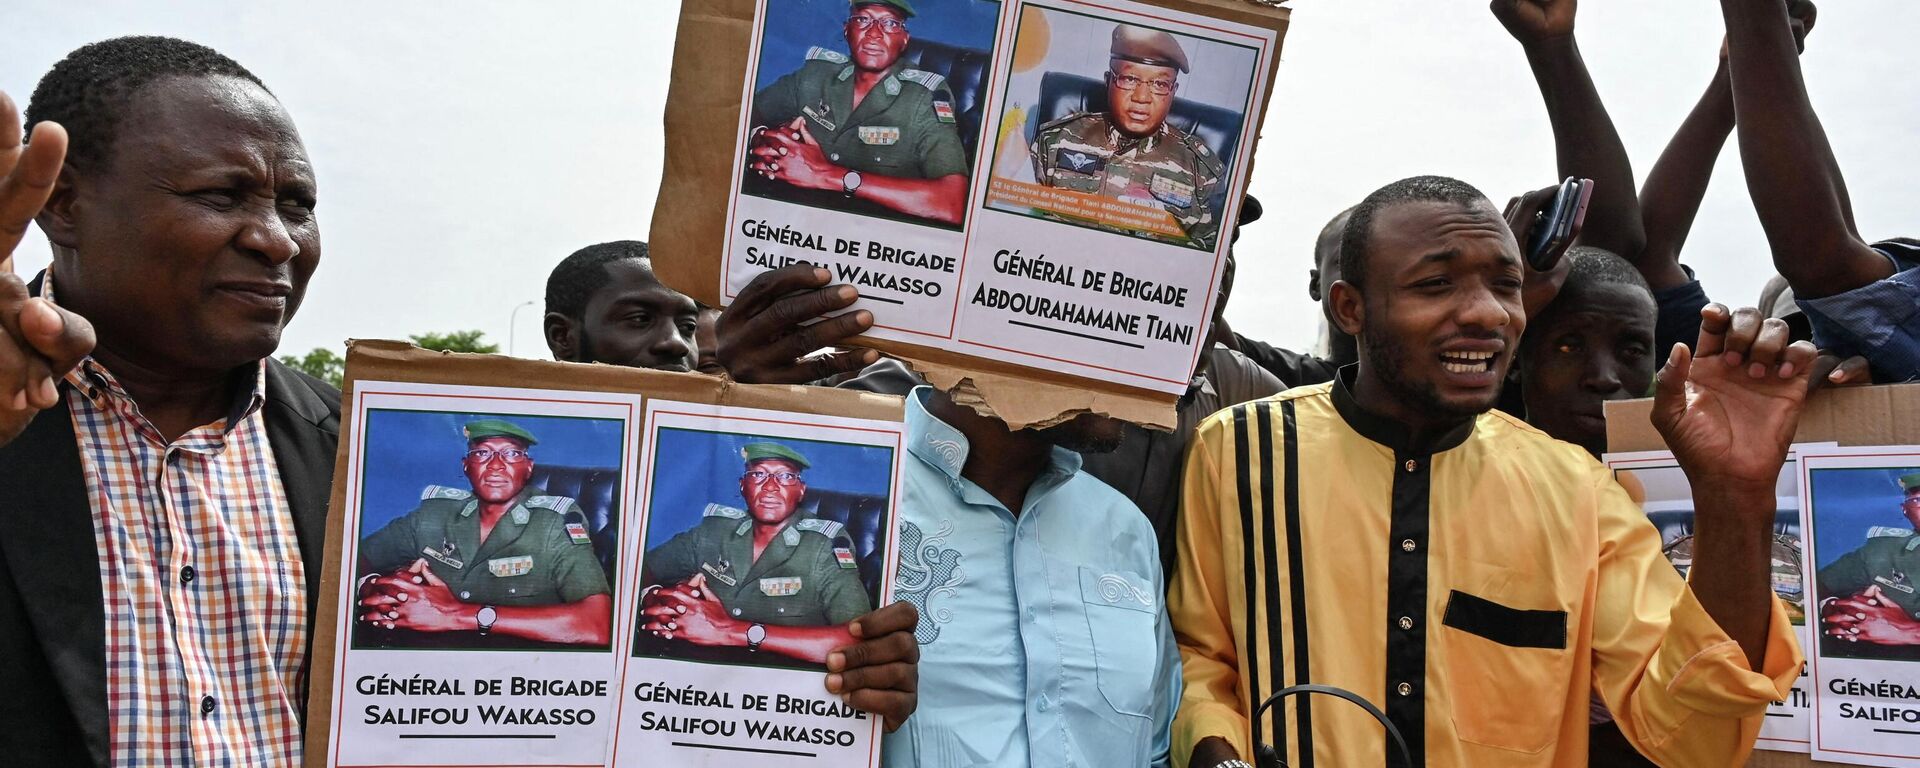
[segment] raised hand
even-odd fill
[[[1717,303],[1704,307],[1697,350],[1678,344],[1659,374],[1652,420],[1698,492],[1708,483],[1729,483],[1741,489],[1772,488],[1793,437],[1808,390],[1816,349],[1806,341],[1788,343],[1788,328],[1782,320],[1762,317],[1756,309],[1746,308],[1731,312]]]
[[[826,688],[830,692],[842,695],[847,702],[862,710],[882,716],[887,731],[892,732],[917,708],[917,666],[919,647],[913,633],[919,619],[918,609],[911,603],[900,601],[855,619],[849,626],[849,631],[858,641],[853,645],[835,650],[827,658]]]
[[[837,345],[873,327],[873,314],[863,310],[826,317],[852,305],[859,298],[856,289],[846,285],[830,286],[831,272],[803,262],[760,274],[747,285],[716,321],[717,358],[733,379],[745,383],[803,384],[859,369],[878,360],[878,354],[870,350],[856,349],[813,356],[814,352]]]
[[[1577,0],[1492,0],[1491,11],[1513,37],[1524,45],[1532,45],[1556,39],[1569,37],[1574,33]]]
[[[37,125],[28,144],[20,144],[22,121],[13,101],[0,91],[0,446],[12,441],[40,411],[58,404],[57,382],[94,348],[94,332],[89,322],[42,299],[31,298],[25,283],[14,271],[13,256],[30,223],[46,203],[60,174],[68,137],[61,126],[46,121]]]
[[[1555,298],[1570,271],[1571,262],[1562,256],[1572,244],[1571,240],[1552,246],[1560,252],[1552,255],[1554,266],[1545,272],[1535,271],[1525,260],[1524,253],[1537,217],[1552,201],[1559,188],[1558,184],[1528,192],[1510,199],[1504,211],[1510,229],[1522,251],[1524,275],[1523,288],[1523,303],[1527,317],[1536,317]]]

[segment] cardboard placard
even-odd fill
[[[971,377],[979,408],[1020,427],[1045,425],[1087,410],[1169,430],[1208,331],[1228,246],[1288,22],[1288,10],[1252,0],[921,0],[904,26],[856,26],[846,0],[716,0],[682,5],[667,112],[665,173],[650,233],[656,272],[669,285],[711,305],[726,306],[753,275],[799,260],[817,264],[863,292],[855,308],[873,311],[877,326],[859,342],[905,360],[940,386]],[[1154,126],[1158,108],[1191,134],[1154,129],[1121,160],[1074,137],[1113,125]],[[855,103],[843,83],[902,38],[901,61]],[[1108,53],[1118,34],[1138,39],[1139,59],[1164,65],[1140,70]],[[1106,117],[1112,93],[1138,103],[1134,117]]]
[[[697,623],[652,629],[640,615],[643,593],[712,581],[713,627],[727,614],[774,631],[835,626],[889,600],[895,556],[890,511],[897,502],[903,409],[899,397],[802,387],[750,386],[697,374],[432,352],[396,341],[350,342],[341,430],[309,672],[306,765],[650,765],[667,755],[675,765],[873,765],[880,724],[825,693],[822,663],[770,640],[767,650],[734,647],[734,633],[685,636]],[[783,528],[765,550],[813,568],[791,574],[751,553],[737,568],[724,560],[696,579],[654,561],[667,543],[751,529],[762,506],[787,510]],[[430,610],[425,596],[369,619],[358,601],[361,579],[408,572],[458,611]],[[823,491],[879,509],[871,542],[856,546],[824,512]],[[512,488],[513,508],[475,541],[457,523],[486,500],[490,483]],[[529,633],[538,609],[604,607],[578,631],[548,623]],[[810,496],[820,514],[787,526]],[[726,724],[707,734],[681,727],[695,720]],[[433,615],[458,617],[458,627],[430,625]],[[483,604],[499,615],[483,629]]]
[[[1842,446],[1920,444],[1920,383],[1822,390],[1806,403],[1794,441],[1798,443],[1835,442]],[[1605,407],[1609,450],[1619,452],[1665,450],[1665,444],[1650,422],[1652,399],[1608,402]],[[1761,751],[1755,753],[1746,765],[1756,768],[1801,768],[1807,766],[1832,766],[1840,764],[1813,760],[1805,755]]]

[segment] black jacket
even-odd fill
[[[71,418],[63,396],[60,406],[39,413],[16,440],[0,448],[0,763],[10,766],[108,766],[109,752],[105,673],[103,597],[88,493]],[[316,617],[326,530],[326,515],[339,436],[340,393],[334,387],[268,359],[263,414],[271,449],[278,466],[306,567],[308,616]]]

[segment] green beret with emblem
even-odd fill
[[[802,454],[782,444],[771,442],[755,442],[744,445],[740,451],[742,457],[747,464],[763,460],[781,460],[789,462],[804,470],[810,468],[810,463]]]
[[[538,441],[533,434],[516,424],[502,419],[479,419],[464,424],[463,433],[469,443],[475,442],[491,438],[508,438],[521,441],[528,446],[536,445]]]
[[[1175,37],[1168,32],[1121,24],[1113,30],[1110,51],[1112,57],[1154,66],[1174,67],[1183,73],[1190,71],[1188,59]]]
[[[1912,491],[1920,487],[1920,472],[1914,472],[1899,477],[1898,482],[1904,491]]]
[[[854,9],[868,5],[878,5],[892,8],[896,10],[905,18],[911,18],[916,15],[909,0],[851,0],[850,8]]]

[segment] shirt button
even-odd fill
[[[1414,621],[1411,617],[1405,616],[1401,616],[1397,622],[1400,629],[1405,630],[1411,630],[1414,625]]]
[[[737,617],[741,615],[741,609],[737,608],[733,608],[731,612],[733,616]]]
[[[181,567],[179,574],[179,579],[182,584],[186,584],[191,583],[194,579],[196,574],[195,570],[191,565]]]
[[[1042,698],[1038,705],[1038,709],[1043,712],[1049,710],[1049,704],[1047,700]]]
[[[1405,462],[1404,467],[1407,472],[1414,472],[1418,467],[1418,462],[1415,460],[1409,459]]]
[[[211,714],[216,708],[216,700],[210,695],[203,695],[200,701],[199,709],[201,714],[204,716]]]
[[[460,594],[460,598],[463,600],[467,600],[471,598],[471,594],[470,591],[462,591]]]
[[[1413,687],[1410,683],[1402,682],[1397,685],[1396,690],[1399,695],[1404,696],[1408,696],[1412,693]]]
[[[1418,547],[1415,541],[1411,539],[1403,539],[1400,545],[1401,549],[1405,552],[1413,552]]]
[[[830,154],[830,160],[834,161],[838,161],[841,157],[836,153],[832,153],[834,154]]]

